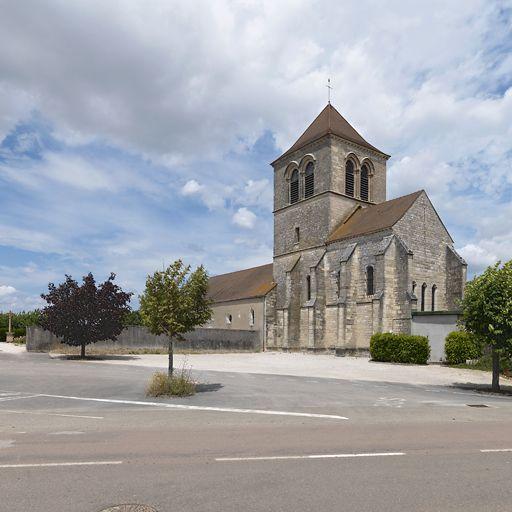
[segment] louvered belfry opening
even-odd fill
[[[363,165],[361,169],[360,188],[360,198],[365,201],[369,201],[369,171],[367,165]]]
[[[346,164],[345,187],[345,194],[353,197],[354,195],[354,165],[352,161],[348,160]]]
[[[292,173],[290,183],[290,203],[294,203],[298,202],[299,198],[299,175],[298,170],[294,170]]]
[[[305,190],[304,197],[306,198],[311,197],[314,193],[314,166],[313,162],[309,162],[306,167],[305,174]]]

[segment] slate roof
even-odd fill
[[[333,106],[329,103],[322,111],[299,138],[288,150],[279,157],[276,161],[283,157],[328,134],[333,134],[379,153],[389,158],[389,156],[367,142],[350,124]]]
[[[334,230],[326,242],[328,243],[348,238],[369,234],[390,228],[399,221],[416,200],[423,192],[422,190],[408,195],[366,207],[360,207]]]
[[[275,285],[273,281],[273,263],[220,275],[214,276],[209,279],[209,287],[208,296],[214,302],[222,302],[260,297],[264,297]]]

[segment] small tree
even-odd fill
[[[127,293],[114,283],[115,274],[111,274],[105,282],[97,286],[92,273],[83,277],[83,284],[79,285],[71,276],[67,275],[64,283],[56,286],[52,283],[48,284],[49,292],[40,296],[49,304],[42,310],[41,321],[41,326],[61,338],[64,343],[74,346],[81,346],[81,357],[85,359],[85,345],[104,340],[115,340],[123,328],[123,320],[130,309],[129,303],[132,293]]]
[[[500,353],[504,352],[512,354],[512,260],[501,266],[500,262],[487,268],[482,275],[476,277],[466,285],[465,294],[461,303],[462,307],[462,321],[467,331],[476,335],[483,342],[491,346],[493,371],[492,382],[492,391],[500,391],[499,377],[500,371]]]
[[[162,271],[157,271],[151,276],[147,276],[145,292],[140,298],[140,312],[144,323],[154,335],[164,335],[168,337],[169,360],[168,367],[168,375],[172,377],[173,369],[173,360],[174,340],[184,340],[183,335],[210,320],[212,313],[207,295],[208,285],[208,274],[202,265],[192,272],[190,266],[185,266],[181,260],[177,260],[166,269]]]

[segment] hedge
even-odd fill
[[[476,359],[481,356],[481,349],[479,344],[473,335],[465,331],[453,331],[448,334],[445,340],[445,349],[446,361],[450,364],[462,364],[466,362],[466,360]]]
[[[14,334],[15,337],[24,337],[26,334],[26,329],[24,328],[13,328],[12,330]],[[6,341],[6,335],[8,331],[8,328],[0,328],[0,342],[2,342]]]
[[[404,363],[423,364],[427,364],[430,354],[430,346],[427,337],[415,335],[398,334],[388,333],[376,333],[371,337],[370,344],[370,353],[373,361]]]

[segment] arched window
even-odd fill
[[[251,307],[249,321],[250,326],[254,326],[255,322],[255,313],[253,309]]]
[[[360,179],[360,198],[365,201],[369,201],[369,171],[368,167],[365,163],[361,168]]]
[[[306,279],[307,291],[307,299],[308,301],[311,300],[311,277],[309,274]]]
[[[435,311],[435,298],[437,287],[435,284],[432,287],[431,304],[431,311]]]
[[[416,284],[416,283],[414,280],[412,283],[412,294],[415,294]]]
[[[299,173],[297,169],[295,169],[292,173],[290,181],[290,203],[296,203],[299,199]]]
[[[354,195],[354,163],[350,160],[348,160],[346,164],[345,185],[345,194],[353,197]]]
[[[425,311],[425,300],[427,285],[426,283],[423,283],[421,293],[421,311]]]
[[[228,325],[232,323],[232,316],[231,314],[227,314],[225,320],[226,318],[226,324],[228,324]]]
[[[341,284],[342,286],[341,279],[341,271],[340,269],[337,273],[336,279],[337,289],[337,297],[340,298],[341,296]]]
[[[366,291],[367,295],[373,295],[374,293],[374,269],[372,266],[368,266],[366,270]]]
[[[311,197],[314,193],[314,162],[309,162],[306,167],[305,173],[304,184],[304,197],[306,198]]]

